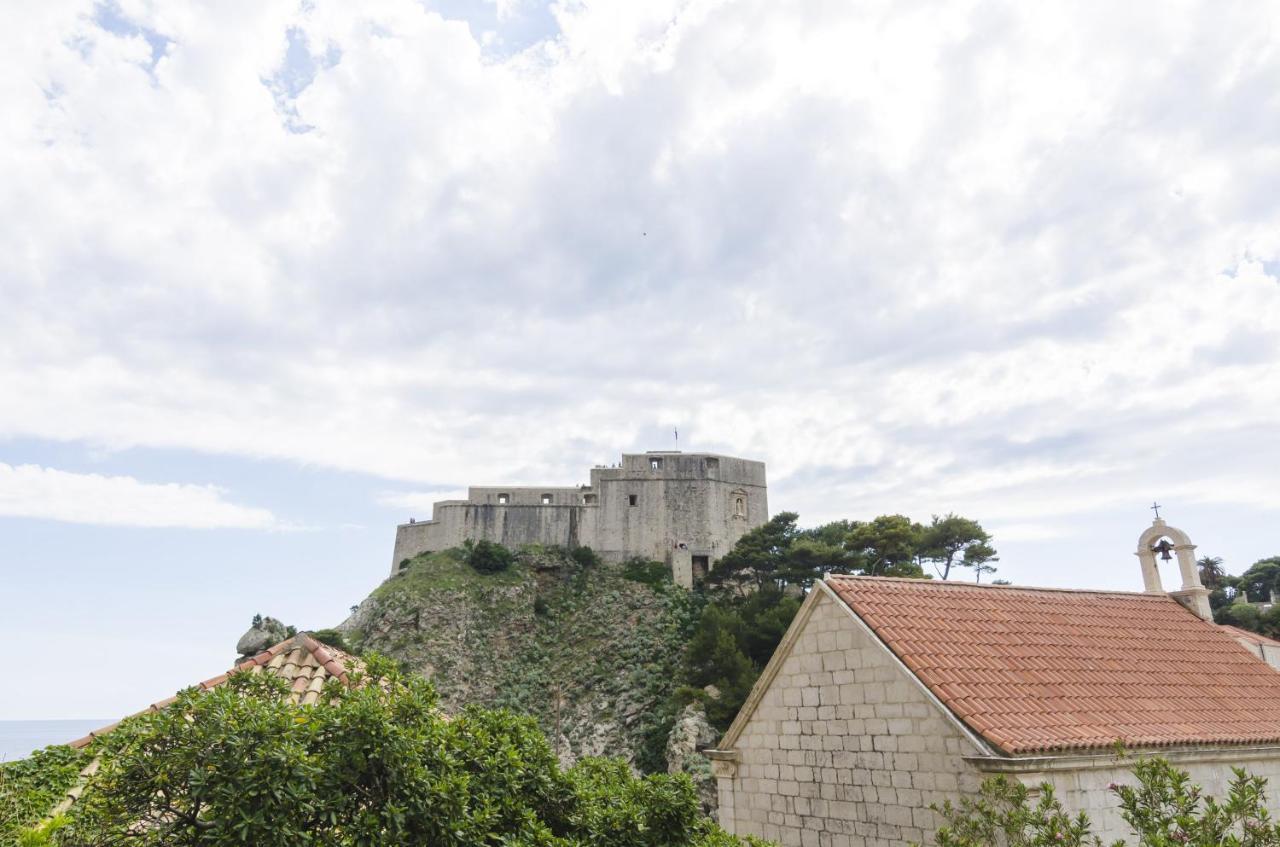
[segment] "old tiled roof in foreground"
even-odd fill
[[[271,674],[285,680],[291,687],[290,702],[307,706],[316,702],[327,679],[337,678],[346,684],[349,680],[348,669],[359,670],[364,667],[360,660],[344,652],[320,642],[307,633],[301,633],[285,640],[252,657],[240,662],[231,670],[195,685],[199,689],[208,690],[223,684],[234,671]],[[95,738],[113,730],[120,722],[116,722],[69,743],[72,748],[84,748]],[[170,697],[152,704],[136,714],[158,711],[170,705],[177,697]]]
[[[1230,625],[1219,624],[1220,627],[1231,634],[1239,640],[1246,641],[1256,645],[1265,645],[1275,647],[1280,647],[1280,641],[1262,635],[1242,628]]]
[[[1196,616],[1167,595],[984,586],[924,580],[832,576],[827,583],[927,687],[968,726],[1003,753],[1014,755],[1097,750],[1121,742],[1133,748],[1280,742],[1280,674],[1240,645],[1231,633]]]

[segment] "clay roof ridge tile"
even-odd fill
[[[273,671],[291,685],[291,701],[296,702],[300,684],[304,689],[318,681],[322,686],[326,673],[337,677],[345,683],[349,679],[344,662],[351,662],[359,666],[359,660],[339,651],[326,649],[322,644],[305,634],[291,637],[233,665],[231,670],[188,687],[206,691],[224,684],[232,672],[260,673]],[[84,748],[95,739],[112,731],[119,726],[120,721],[115,721],[67,743],[74,748]],[[174,695],[155,702],[140,711],[126,717],[132,717],[161,710],[168,707],[178,698]],[[291,658],[298,647],[306,654]],[[337,661],[340,655],[344,661]]]

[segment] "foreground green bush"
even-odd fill
[[[19,833],[41,820],[62,798],[75,783],[80,771],[88,763],[83,755],[67,746],[53,746],[34,753],[26,759],[0,764],[0,845],[18,844]]]
[[[1280,847],[1280,826],[1272,821],[1266,809],[1266,780],[1236,768],[1226,799],[1220,800],[1204,794],[1188,775],[1160,757],[1140,761],[1132,768],[1137,785],[1112,785],[1120,812],[1141,847]],[[1051,784],[1041,784],[1039,800],[1031,804],[1029,789],[1017,781],[1001,776],[984,781],[978,798],[963,800],[959,806],[933,807],[948,821],[936,834],[936,847],[1101,847],[1102,842],[1092,831],[1092,823],[1084,813],[1069,815],[1056,798]],[[1113,847],[1124,845],[1125,841],[1116,841]]]
[[[634,777],[621,762],[590,760],[564,771],[533,721],[501,711],[470,709],[448,720],[437,711],[435,693],[427,681],[399,675],[384,659],[370,661],[370,674],[381,682],[348,689],[333,681],[325,692],[329,701],[309,708],[289,705],[285,685],[272,678],[241,673],[213,692],[186,691],[167,710],[134,718],[98,742],[102,767],[64,824],[52,834],[54,844],[187,847],[197,845],[253,845],[257,847],[411,845],[587,845],[727,847],[742,844],[701,815],[692,783],[680,776]]]

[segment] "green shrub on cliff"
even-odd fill
[[[446,720],[439,710],[434,690],[427,680],[397,672],[387,659],[369,658],[369,675],[380,682],[347,688],[331,681],[322,704],[304,707],[290,705],[284,683],[262,675],[239,674],[213,691],[187,690],[169,708],[130,719],[100,742],[101,769],[54,838],[56,844],[95,847],[128,843],[144,847],[249,844],[259,847],[349,847],[378,844],[485,845],[619,845],[623,847],[725,846],[742,844],[701,815],[692,784],[683,776],[634,777],[622,762],[588,759],[565,771],[534,721],[504,711],[468,708]]]
[[[672,582],[671,568],[663,562],[655,561],[637,555],[624,561],[621,567],[621,573],[624,578],[633,581],[652,586],[664,585]]]
[[[507,570],[515,560],[514,554],[504,546],[487,540],[481,540],[473,544],[469,543],[465,546],[467,563],[476,571],[483,574],[490,574],[499,573]]]
[[[337,629],[329,628],[316,630],[311,632],[311,636],[321,643],[338,649],[347,653],[358,654],[358,649],[347,641],[343,633]]]
[[[578,546],[569,549],[569,558],[571,559],[582,568],[592,568],[602,565],[602,561],[593,548],[585,546]]]

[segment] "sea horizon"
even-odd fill
[[[50,745],[64,744],[81,737],[93,730],[111,723],[111,719],[57,719],[53,720],[0,720],[0,763],[25,758],[35,751]]]

